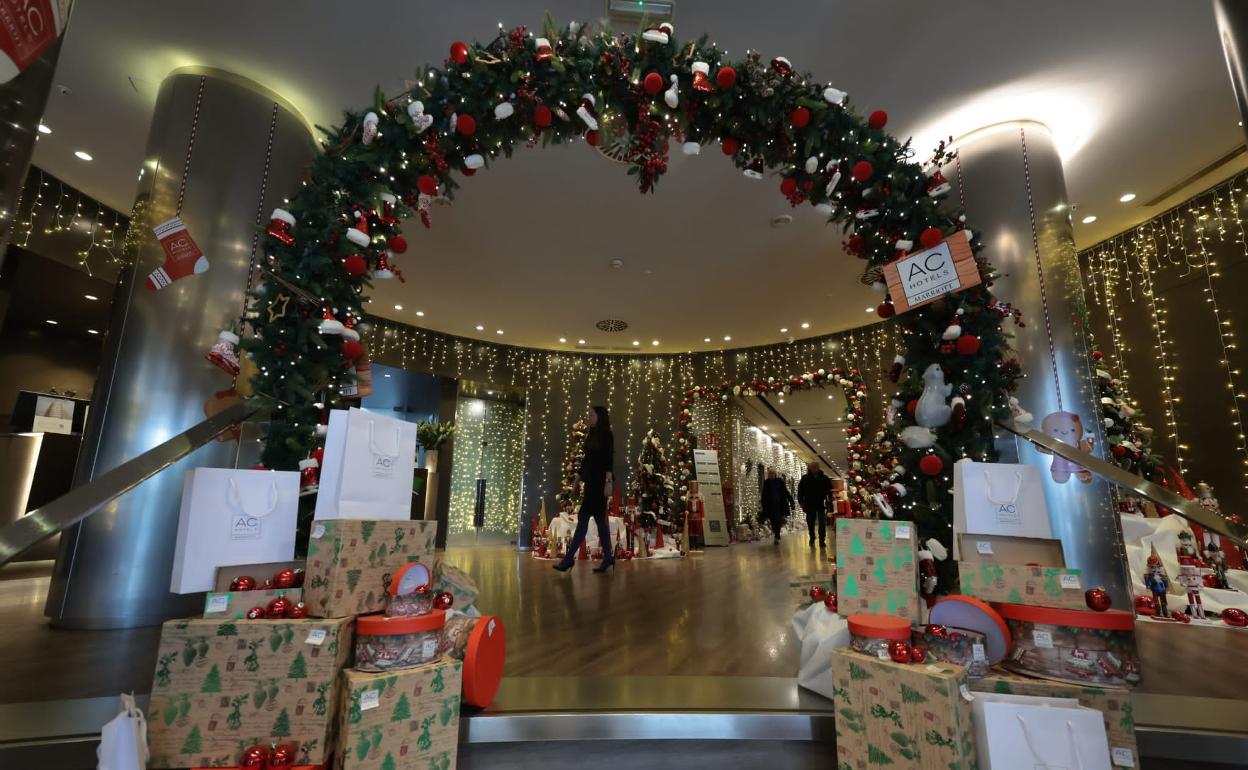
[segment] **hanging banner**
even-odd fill
[[[704,507],[703,532],[704,544],[710,546],[727,546],[729,541],[717,451],[696,449],[693,452],[696,476]]]
[[[929,303],[945,294],[962,290],[981,283],[980,277],[969,242],[958,234],[935,247],[903,258],[884,266],[883,272],[896,312],[901,313]]]
[[[0,58],[0,82],[8,82],[37,59],[60,35],[69,12],[70,0],[0,0]]]

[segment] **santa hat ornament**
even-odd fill
[[[399,222],[396,212],[396,208],[398,201],[397,197],[393,194],[388,192],[382,192],[379,196],[382,201],[382,211],[378,217],[380,223],[387,226],[396,226]]]
[[[670,42],[670,37],[674,30],[673,25],[665,22],[661,24],[656,28],[649,29],[642,33],[642,38],[649,42],[665,45]]]
[[[927,186],[927,196],[935,198],[950,192],[951,186],[938,169],[929,178]]]
[[[764,167],[763,160],[760,156],[753,159],[743,172],[744,176],[751,179],[758,180],[763,179],[764,173]]]
[[[783,77],[790,77],[793,73],[793,67],[791,63],[786,57],[780,56],[771,60],[770,65],[772,69]]]
[[[352,317],[348,315],[346,321],[342,324],[343,328],[341,333],[344,338],[345,339],[358,342],[360,339],[360,334],[355,330],[356,322]]]
[[[371,242],[368,225],[366,217],[362,216],[357,212],[357,222],[352,226],[347,228],[345,234],[348,241],[357,246],[363,248],[368,246]]]
[[[378,135],[379,125],[379,118],[376,113],[370,111],[363,117],[361,132],[361,141],[364,146],[370,146]]]
[[[847,92],[829,86],[823,90],[822,95],[826,102],[833,105],[842,106],[848,95]]]
[[[295,239],[291,231],[296,222],[294,216],[282,208],[276,208],[272,211],[270,224],[266,229],[267,234],[287,246],[294,245]]]
[[[576,111],[577,116],[584,122],[588,130],[593,131],[598,131],[599,124],[596,118],[596,104],[595,97],[590,93],[586,93],[581,96],[580,103]]]
[[[504,101],[496,105],[493,111],[496,120],[504,120],[510,118],[514,113],[514,106],[508,101]]]
[[[665,104],[671,109],[675,109],[679,106],[678,75],[673,74],[669,77],[671,85],[664,95]]]
[[[930,597],[934,594],[937,584],[937,575],[934,556],[930,550],[922,549],[917,552],[918,561],[919,585],[921,595]]]
[[[692,86],[693,90],[707,93],[715,91],[715,86],[709,76],[709,63],[701,61],[694,61],[691,66],[693,77]]]
[[[890,381],[896,383],[899,379],[905,363],[905,357],[899,354],[894,359],[887,376]]]
[[[318,331],[323,335],[341,335],[344,330],[344,325],[335,318],[333,311],[329,308],[324,308],[322,319],[318,326]]]
[[[416,100],[408,104],[407,109],[407,113],[417,134],[421,134],[431,126],[433,122],[433,117],[425,113],[423,102]]]
[[[894,242],[894,250],[901,252],[909,252],[913,247],[913,241],[908,239],[899,239]]]
[[[384,280],[394,279],[395,275],[395,271],[390,263],[390,258],[394,255],[389,251],[385,251],[379,256],[377,266],[373,273],[373,277]]]
[[[543,37],[535,38],[535,59],[540,62],[550,61],[554,56],[554,52],[549,40]]]
[[[235,347],[239,342],[239,336],[228,330],[223,330],[219,333],[217,341],[206,355],[206,359],[233,377],[239,374],[240,366]]]

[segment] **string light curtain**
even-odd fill
[[[1085,298],[1091,330],[1108,343],[1104,351],[1129,396],[1140,404],[1155,424],[1157,448],[1192,486],[1203,479],[1215,487],[1224,507],[1242,511],[1248,504],[1248,440],[1243,421],[1248,391],[1237,341],[1242,322],[1242,298],[1248,294],[1248,244],[1242,210],[1248,203],[1248,172],[1243,172],[1132,229],[1080,252]]]
[[[454,448],[448,519],[448,533],[452,535],[476,532],[473,526],[477,479],[487,479],[484,525],[481,534],[501,538],[514,538],[519,528],[522,474],[525,442],[525,406],[513,403],[461,396],[456,403]]]

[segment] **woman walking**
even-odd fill
[[[574,566],[576,555],[585,539],[591,518],[597,522],[600,546],[603,554],[603,563],[592,571],[602,574],[614,565],[613,550],[606,508],[607,500],[613,492],[613,463],[614,459],[613,438],[606,408],[594,405],[587,417],[588,432],[585,439],[583,458],[576,483],[583,489],[583,498],[575,531],[564,558],[553,568],[565,573]]]

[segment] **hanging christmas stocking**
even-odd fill
[[[144,283],[149,290],[157,290],[165,288],[178,279],[194,274],[206,272],[209,268],[209,262],[195,243],[185,225],[178,216],[153,228],[167,258],[162,266],[151,272]]]

